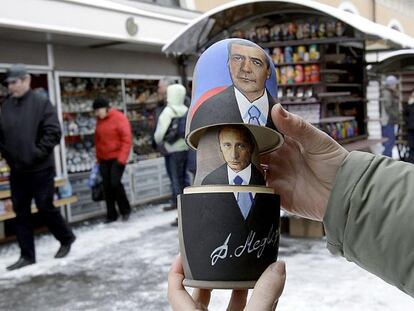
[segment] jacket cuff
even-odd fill
[[[347,220],[350,207],[350,202],[353,191],[361,178],[370,165],[375,156],[372,154],[366,152],[352,151],[343,162],[337,173],[328,202],[327,210],[324,217],[323,222],[325,229],[327,240],[327,249],[333,254],[338,254],[344,256],[343,244],[345,231],[346,231]]]

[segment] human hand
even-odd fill
[[[262,161],[268,165],[267,180],[268,186],[274,188],[281,197],[281,206],[289,212],[303,217],[320,221],[324,218],[329,197],[337,171],[349,153],[334,140],[326,134],[301,118],[284,110],[281,105],[277,103],[272,110],[272,119],[279,131],[285,135],[285,141],[281,148],[263,157]]]
[[[284,262],[275,262],[268,267],[263,273],[257,282],[254,288],[253,293],[247,305],[246,306],[248,290],[233,290],[231,298],[226,311],[237,311],[241,310],[248,311],[268,311],[275,310],[277,305],[278,300],[282,293],[284,286],[286,277],[285,266]],[[171,306],[174,311],[203,311],[208,310],[208,306],[210,301],[211,290],[195,288],[191,297],[182,284],[184,277],[181,259],[178,255],[172,264],[168,277],[168,299]]]

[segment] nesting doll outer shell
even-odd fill
[[[271,109],[276,102],[277,90],[277,85],[275,69],[271,58],[261,47],[250,41],[242,39],[225,39],[214,44],[201,55],[196,65],[194,73],[192,100],[187,119],[186,140],[192,148],[197,149],[199,139],[207,128],[219,125],[230,124],[242,124],[249,128],[256,140],[261,154],[273,151],[283,144],[283,135],[279,133],[271,118]]]

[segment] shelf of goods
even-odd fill
[[[126,192],[131,204],[139,204],[170,195],[170,184],[165,169],[164,160],[152,146],[152,136],[156,126],[155,121],[156,113],[159,113],[159,102],[157,94],[158,80],[140,79],[125,79],[70,77],[60,77],[61,99],[64,126],[66,154],[66,165],[73,191],[78,198],[77,202],[70,207],[69,221],[74,222],[105,214],[106,210],[104,202],[94,202],[91,197],[91,192],[87,183],[91,169],[95,163],[94,133],[96,121],[92,108],[93,100],[99,96],[103,96],[109,100],[112,106],[124,112],[130,122],[133,135],[133,146],[129,160],[122,179]]]
[[[357,36],[352,28],[347,26],[340,21],[332,19],[312,16],[300,15],[287,15],[281,19],[280,15],[262,17],[252,20],[244,26],[232,32],[231,37],[238,37],[248,39],[261,45],[271,56],[276,68],[278,87],[278,101],[289,111],[299,115],[317,126],[342,143],[363,139],[367,137],[365,88],[364,43]]]
[[[133,135],[133,162],[159,156],[152,146],[152,139],[156,124],[155,125],[156,114],[159,113],[159,101],[157,93],[158,80],[135,80],[129,79],[125,81],[125,90],[126,112],[127,116],[130,121]]]
[[[60,77],[61,101],[61,108],[63,115],[63,128],[65,137],[66,157],[66,166],[69,174],[90,171],[95,162],[95,151],[93,139],[96,122],[92,107],[93,100],[101,96],[109,100],[112,106],[123,111],[122,86],[120,79],[92,78],[70,77]]]

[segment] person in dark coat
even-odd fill
[[[405,159],[409,162],[414,163],[414,89],[413,89],[408,100],[407,105],[404,112],[405,126],[407,133],[407,141],[409,149],[409,154],[407,159]]]
[[[21,252],[19,260],[14,264],[7,267],[8,271],[18,269],[36,262],[34,239],[31,223],[31,204],[33,197],[39,213],[43,218],[50,231],[61,244],[55,258],[65,257],[69,252],[72,244],[75,240],[75,236],[64,220],[59,210],[53,206],[55,166],[53,150],[55,146],[59,144],[61,137],[61,128],[56,111],[48,99],[33,92],[30,87],[31,78],[23,64],[14,65],[8,70],[6,79],[10,95],[2,105],[0,118],[2,131],[0,149],[10,168],[10,177],[11,197],[16,218],[16,234]]]

